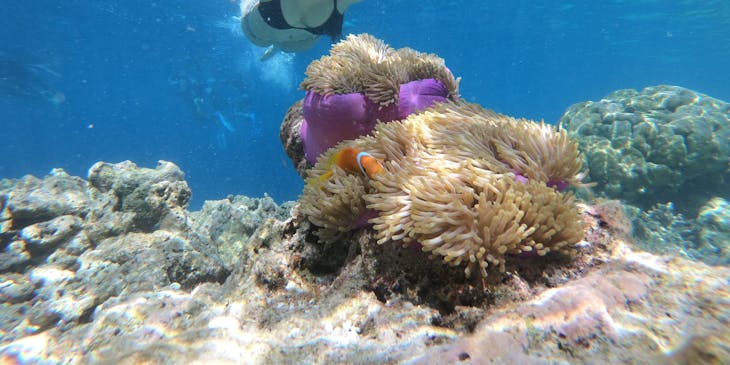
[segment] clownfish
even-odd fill
[[[372,155],[357,148],[351,147],[345,147],[335,153],[328,159],[327,166],[337,165],[344,170],[350,173],[357,173],[359,172],[366,176],[371,177],[382,172],[383,168],[382,164],[374,157]],[[326,181],[333,176],[333,171],[330,170],[320,176],[321,183],[322,182]]]

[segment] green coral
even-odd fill
[[[657,203],[674,202],[681,211],[694,214],[699,206],[715,195],[728,197],[730,191],[725,184],[730,181],[728,166],[730,159],[730,104],[681,87],[661,85],[639,91],[631,89],[617,91],[596,102],[590,101],[572,105],[559,121],[570,135],[578,140],[585,157],[591,181],[596,183],[595,192],[608,197],[622,200],[644,208],[649,208]]]

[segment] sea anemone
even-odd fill
[[[382,108],[399,102],[400,85],[414,80],[434,79],[439,81],[448,89],[446,97],[453,100],[458,99],[458,81],[445,66],[443,59],[435,55],[422,53],[409,48],[395,50],[382,41],[368,34],[350,35],[344,40],[332,46],[330,54],[312,62],[305,72],[307,78],[300,84],[303,89],[326,96],[353,93],[361,93]]]
[[[557,181],[580,186],[582,159],[575,144],[565,133],[545,124],[510,118],[468,103],[441,103],[398,122],[378,123],[371,135],[343,142],[326,152],[309,172],[308,182],[300,201],[301,210],[313,224],[321,227],[319,233],[322,238],[332,240],[340,233],[353,229],[359,217],[370,209],[378,215],[369,220],[379,242],[395,241],[407,246],[417,241],[422,248],[452,265],[464,265],[467,276],[478,270],[484,276],[488,266],[493,265],[503,270],[506,256],[530,253],[541,255],[556,251],[567,253],[583,236],[582,222],[572,194],[561,191],[551,184]],[[345,147],[354,147],[369,153],[383,164],[383,171],[373,176],[348,173],[338,167],[326,163],[334,153]],[[330,172],[333,177],[323,182],[320,177]]]
[[[301,85],[307,92],[301,106],[299,129],[292,129],[291,124],[282,126],[282,141],[298,140],[287,136],[296,134],[302,145],[285,146],[286,151],[298,166],[303,156],[310,163],[314,163],[320,154],[343,140],[354,139],[371,132],[377,122],[400,120],[435,103],[459,100],[458,91],[458,82],[445,65],[443,60],[436,55],[426,54],[407,48],[397,50],[393,49],[380,40],[366,34],[352,35],[333,46],[329,54],[311,63],[306,70],[307,76]],[[299,106],[295,104],[287,115],[296,117]]]

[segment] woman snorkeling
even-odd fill
[[[271,56],[277,50],[288,52],[297,52],[305,50],[313,46],[321,35],[328,35],[334,40],[340,37],[342,29],[345,11],[353,4],[361,0],[241,0],[241,24],[243,32],[252,43],[264,47],[271,46],[262,58],[265,59]]]

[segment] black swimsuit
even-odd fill
[[[312,28],[300,28],[289,25],[283,15],[281,7],[281,0],[273,0],[268,2],[260,2],[258,5],[258,10],[262,17],[269,26],[276,29],[301,29],[316,35],[328,35],[334,40],[340,37],[342,29],[344,17],[337,9],[337,0],[334,1],[334,7],[332,12],[326,21],[320,26]]]

